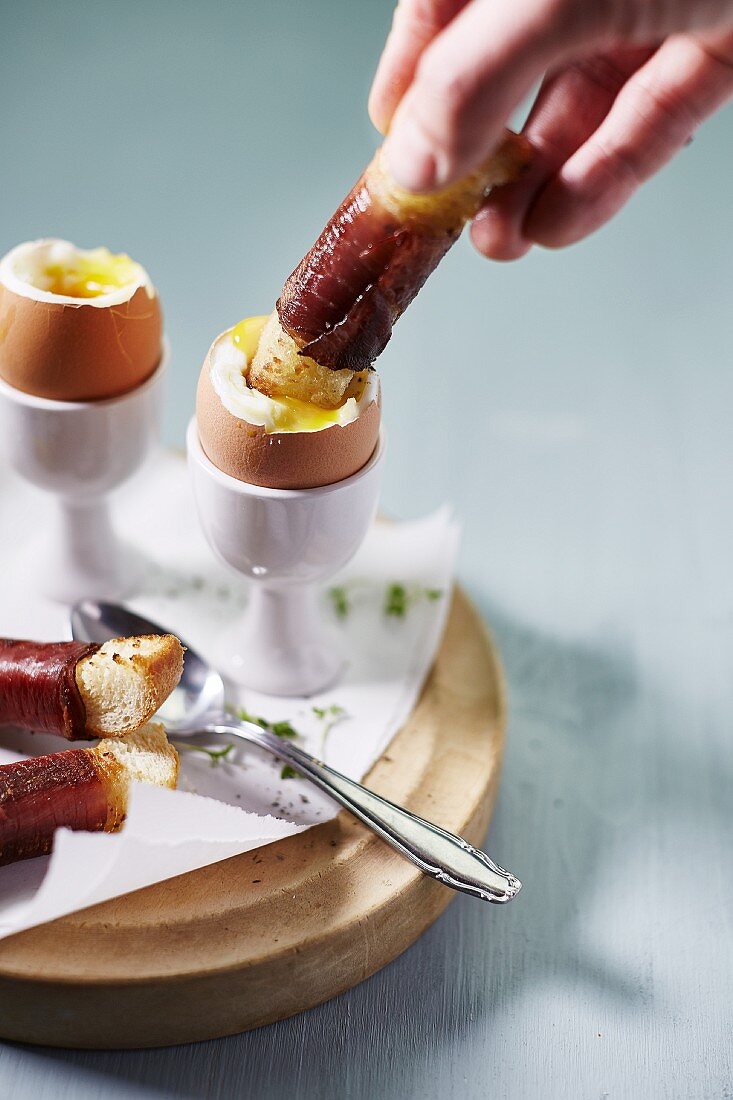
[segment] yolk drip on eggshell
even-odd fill
[[[328,410],[288,397],[270,398],[247,386],[246,370],[254,355],[266,317],[252,317],[220,335],[212,344],[203,366],[198,385],[196,411],[199,436],[204,453],[219,470],[243,482],[278,489],[306,489],[337,482],[357,472],[369,460],[377,444],[380,422],[380,390],[376,374],[356,376],[342,407]]]
[[[144,269],[126,255],[114,255],[105,248],[82,250],[63,240],[47,239],[18,245],[0,261],[0,377],[16,389],[36,396],[64,401],[90,401],[116,397],[139,386],[156,370],[162,355],[162,314],[158,296]]]

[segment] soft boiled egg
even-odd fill
[[[115,255],[105,248],[83,250],[64,240],[46,239],[21,244],[0,259],[0,377],[12,386],[29,394],[62,401],[93,400],[115,397],[137,387],[155,371],[162,355],[162,314],[157,294],[144,268],[124,254]]]
[[[199,435],[203,450],[218,469],[242,482],[279,489],[305,489],[337,482],[358,471],[369,460],[377,444],[380,422],[380,394],[378,377],[372,370],[355,376],[339,408],[327,409],[287,396],[270,397],[249,386],[246,372],[256,350],[266,317],[251,317],[220,335],[212,344],[202,369],[198,386],[196,412]]]

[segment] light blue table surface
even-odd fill
[[[561,255],[537,252],[515,266],[488,265],[461,241],[402,321],[381,364],[391,450],[383,506],[397,515],[416,515],[450,499],[466,524],[459,573],[498,637],[509,678],[509,754],[488,847],[527,884],[518,901],[502,911],[460,899],[406,955],[362,986],[305,1015],[241,1037],[164,1051],[99,1054],[0,1046],[0,1096],[24,1100],[84,1100],[95,1097],[417,1098],[726,1097],[732,1096],[733,637],[733,369],[731,364],[733,116],[729,110],[703,129],[694,142],[607,230]],[[268,311],[282,282],[377,144],[363,104],[390,14],[387,2],[65,2],[4,2],[0,8],[0,252],[30,236],[54,235],[128,251],[147,265],[162,293],[175,360],[166,424],[168,442],[181,444],[200,364],[213,335],[243,315]]]

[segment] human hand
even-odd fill
[[[388,135],[385,145],[388,166],[399,184],[416,191],[428,191],[454,181],[478,165],[495,145],[510,115],[544,73],[544,77],[524,130],[537,152],[534,166],[522,180],[492,193],[472,224],[471,235],[476,248],[491,259],[510,260],[524,255],[534,243],[557,248],[582,239],[610,219],[642,184],[688,143],[699,124],[733,96],[733,0],[400,0],[370,95],[370,114],[377,128]]]

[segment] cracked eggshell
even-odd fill
[[[235,415],[225,407],[215,389],[211,379],[212,353],[216,345],[215,341],[205,360],[198,383],[196,413],[200,442],[208,458],[222,472],[249,484],[277,489],[308,489],[341,481],[360,470],[373,454],[379,436],[381,396],[377,376],[370,380],[369,396],[356,419],[343,426],[337,424],[315,431],[270,432]]]
[[[12,276],[9,253],[0,266],[0,377],[15,388],[32,395],[62,401],[90,401],[116,397],[135,388],[152,375],[160,361],[162,353],[162,312],[157,294],[149,283],[135,285],[92,299],[73,299],[43,291]]]

